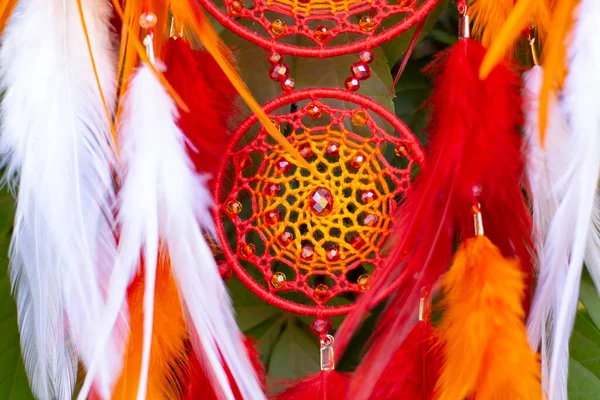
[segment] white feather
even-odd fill
[[[264,396],[247,355],[233,313],[229,298],[210,249],[203,236],[202,228],[211,232],[214,228],[209,209],[212,205],[212,198],[206,186],[206,178],[198,175],[186,152],[185,137],[176,124],[178,108],[147,66],[143,64],[133,78],[124,104],[123,125],[120,130],[122,157],[126,170],[123,186],[119,195],[120,203],[119,217],[122,225],[119,259],[112,278],[109,297],[110,313],[107,332],[122,306],[110,299],[122,301],[127,286],[138,267],[140,250],[145,256],[144,332],[143,357],[138,399],[143,399],[146,392],[154,300],[154,284],[159,243],[167,248],[171,260],[171,265],[186,313],[196,351],[207,364],[207,371],[212,375],[218,392],[226,399],[234,399],[223,364],[227,364],[244,398],[261,400]],[[79,398],[85,398],[90,385],[86,383]]]
[[[552,101],[550,108],[550,115],[544,148],[540,142],[538,120],[538,102],[543,72],[542,67],[536,66],[524,74],[524,103],[526,119],[525,130],[527,141],[527,172],[531,188],[534,228],[534,238],[539,261],[537,286],[528,320],[528,335],[531,346],[536,351],[541,342],[543,382],[546,387],[549,377],[549,361],[551,357],[551,341],[548,341],[548,333],[553,330],[553,319],[562,297],[562,285],[567,271],[569,252],[569,242],[565,237],[572,229],[570,221],[574,210],[570,209],[568,204],[563,204],[565,193],[565,182],[569,169],[565,167],[564,152],[568,145],[570,137],[568,124],[560,106]]]
[[[108,120],[103,107],[93,70],[76,1],[72,0],[20,0],[5,31],[0,52],[0,81],[4,96],[1,109],[2,131],[0,150],[9,182],[19,185],[11,257],[11,273],[18,310],[24,360],[34,394],[39,398],[67,399],[71,397],[76,373],[78,355],[86,366],[94,354],[97,328],[104,309],[103,289],[107,284],[116,251],[111,208],[113,198],[111,172],[114,159]],[[104,94],[111,105],[115,95],[115,65],[109,29],[110,8],[106,0],[83,0],[84,14]],[[103,355],[108,361],[104,364],[118,363],[121,342],[111,339]],[[106,392],[110,386],[108,370],[104,369],[99,372],[99,389]]]
[[[551,111],[553,119],[563,108],[569,124],[568,140],[556,150],[545,149],[546,156],[561,172],[549,180],[552,189],[549,193],[554,196],[546,213],[552,215],[545,234],[540,255],[540,275],[528,326],[531,342],[535,345],[541,341],[543,354],[546,358],[546,368],[549,400],[567,400],[567,385],[569,350],[568,346],[577,310],[579,287],[584,258],[597,266],[590,268],[596,281],[599,277],[597,247],[593,250],[594,241],[598,242],[592,219],[600,166],[600,110],[595,97],[600,91],[600,81],[596,73],[600,66],[600,51],[593,37],[600,15],[600,3],[596,0],[582,0],[579,7],[573,37],[569,51],[569,73],[566,79],[563,105]],[[553,130],[549,130],[547,134],[549,140]]]

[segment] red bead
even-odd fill
[[[290,162],[282,158],[283,159],[279,159],[276,163],[276,167],[283,173],[289,173],[291,170],[292,166]]]
[[[279,184],[275,183],[267,183],[267,184],[264,190],[264,194],[268,196],[278,196],[281,192],[281,187]]]
[[[365,50],[360,52],[358,57],[361,62],[369,64],[370,63],[373,61],[374,56],[372,52],[368,50]]]
[[[274,65],[279,64],[282,60],[283,58],[281,54],[276,51],[271,51],[268,56],[268,60],[270,64]]]
[[[326,148],[326,154],[331,157],[337,157],[339,156],[340,144],[336,142],[329,142]]]
[[[289,74],[289,68],[287,65],[283,64],[275,64],[277,65],[273,65],[269,71],[269,76],[272,80],[282,82],[286,80],[288,78]]]
[[[328,334],[332,331],[333,325],[330,319],[326,318],[316,318],[311,324],[311,329],[315,335],[319,335],[319,336]]]
[[[232,276],[232,269],[227,262],[223,261],[218,261],[217,264],[221,278],[226,281],[230,279]]]
[[[352,236],[349,241],[350,245],[357,250],[361,249],[366,243],[364,240],[359,234],[356,234]]]
[[[282,217],[282,213],[279,209],[275,209],[273,210],[267,211],[265,215],[265,220],[267,224],[272,225],[277,223],[281,221]]]
[[[359,169],[366,161],[366,157],[363,153],[358,153],[354,155],[350,161],[350,166],[355,169]]]
[[[295,80],[293,79],[294,78],[288,77],[283,81],[281,83],[281,87],[285,92],[289,92],[293,90],[295,87]]]
[[[329,294],[329,287],[324,284],[320,284],[315,287],[314,292],[315,297],[319,300],[324,300]]]
[[[316,119],[320,118],[322,114],[322,110],[319,104],[314,103],[310,103],[307,108],[307,113],[311,119]]]
[[[360,62],[356,62],[358,63],[353,63],[351,66],[351,71],[353,76],[359,80],[363,80],[367,79],[372,76],[371,75],[371,71],[369,67],[366,63]]]
[[[367,214],[363,219],[363,225],[371,227],[375,226],[378,222],[379,221],[379,217],[377,215],[371,214]]]
[[[293,233],[289,231],[284,231],[279,235],[278,239],[281,245],[285,246],[286,247],[290,244],[291,244],[294,239],[295,238]]]
[[[340,252],[339,247],[335,245],[331,245],[325,249],[326,253],[326,257],[328,261],[332,262],[339,261],[340,259]]]
[[[331,33],[328,27],[323,25],[320,25],[315,28],[314,35],[315,39],[319,42],[323,42],[327,40],[330,37]]]
[[[344,84],[347,90],[351,91],[355,91],[359,90],[360,86],[360,82],[358,78],[354,77],[349,77],[345,80]]]
[[[366,204],[370,203],[374,201],[378,198],[377,194],[374,191],[370,190],[364,190],[366,191],[362,191],[360,197],[362,202]]]
[[[332,210],[334,200],[332,195],[330,191],[322,187],[319,187],[311,193],[309,201],[309,205],[311,209],[316,215],[320,216],[324,216],[329,214]]]
[[[303,158],[307,159],[313,156],[314,154],[312,149],[309,143],[306,143],[299,146],[298,150],[300,154]]]
[[[314,256],[314,248],[311,244],[306,244],[302,246],[301,252],[301,256],[302,260],[307,261],[312,261],[312,260]]]

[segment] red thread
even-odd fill
[[[225,12],[211,0],[200,0],[203,6],[218,22],[238,35],[263,48],[294,56],[320,58],[333,57],[358,52],[362,50],[376,47],[398,36],[417,24],[425,20],[434,7],[438,4],[439,0],[427,0],[417,9],[390,4],[385,0],[358,1],[348,5],[348,9],[343,11],[321,10],[312,10],[307,14],[275,0],[255,0],[253,9],[244,9],[238,14],[229,14]],[[296,25],[286,27],[285,33],[281,35],[274,35],[270,29],[273,18],[266,19],[265,12],[274,13],[294,18]],[[330,29],[331,36],[327,40],[320,42],[314,38],[314,30],[308,27],[307,22],[317,23],[324,21],[334,22],[335,26]],[[368,33],[360,29],[357,16],[375,10],[375,27]],[[277,40],[292,35],[301,36],[311,40],[312,47],[307,47],[282,43]],[[359,40],[341,45],[326,46],[335,36],[346,33],[362,36]],[[390,17],[403,13],[410,13],[407,17],[390,28],[381,30],[382,22]],[[261,32],[252,31],[238,22],[239,18],[249,19],[262,28]],[[226,8],[235,0],[224,0]],[[349,17],[356,18],[350,21]]]

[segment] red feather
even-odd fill
[[[414,323],[422,290],[431,291],[439,278],[449,265],[455,240],[461,240],[474,234],[472,208],[476,194],[481,205],[486,234],[508,258],[518,256],[531,274],[531,217],[520,186],[523,166],[519,128],[521,120],[520,78],[504,65],[496,67],[485,81],[480,81],[478,73],[485,51],[481,44],[471,39],[461,39],[454,47],[440,56],[428,69],[434,77],[434,93],[430,99],[431,117],[427,132],[430,136],[427,163],[397,214],[394,234],[395,242],[382,274],[375,277],[371,290],[359,298],[358,307],[346,319],[336,334],[336,355],[340,357],[351,336],[373,304],[375,295],[400,282],[391,298],[373,337],[377,338],[359,367],[357,376],[362,377],[362,384],[357,386],[356,398],[365,398],[370,394],[378,377],[386,371],[391,358],[409,332]]]
[[[237,93],[212,56],[204,51],[198,51],[191,49],[187,43],[181,39],[169,39],[163,52],[164,61],[167,67],[165,77],[189,108],[190,112],[179,110],[180,115],[179,126],[189,140],[189,155],[198,171],[214,174],[219,166],[228,141],[228,122],[233,114],[237,111],[235,104]]]
[[[386,371],[377,382],[372,393],[372,399],[396,399],[429,400],[433,398],[436,383],[440,373],[442,362],[441,348],[437,340],[434,328],[429,322],[419,321],[394,355]],[[355,375],[353,382],[361,382]]]
[[[212,386],[210,381],[197,357],[192,352],[188,365],[188,373],[185,385],[184,394],[181,400],[195,400],[199,399],[206,400],[219,400]],[[257,343],[251,338],[246,336],[245,343],[247,352],[262,385],[265,386],[266,378],[264,367],[260,360],[260,355],[258,351],[255,347]],[[226,367],[226,372],[232,385],[232,389],[235,399],[243,400],[235,381]]]
[[[350,375],[334,371],[323,371],[309,376],[299,381],[292,386],[279,393],[275,397],[276,400],[346,400],[350,381]]]

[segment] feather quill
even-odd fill
[[[123,124],[120,130],[123,159],[126,171],[120,195],[119,219],[122,225],[119,257],[114,271],[109,299],[108,330],[114,324],[127,286],[136,272],[141,250],[143,254],[145,275],[143,352],[138,399],[144,399],[146,392],[156,275],[157,254],[160,242],[170,256],[172,269],[183,304],[192,342],[197,352],[211,373],[218,391],[224,398],[234,399],[223,364],[227,363],[243,397],[261,400],[264,396],[245,351],[228,296],[210,249],[203,235],[203,229],[211,233],[214,229],[209,209],[212,205],[212,198],[206,186],[206,177],[197,174],[187,154],[184,134],[177,125],[177,107],[150,69],[144,63],[135,74],[124,104]],[[86,398],[90,382],[86,381],[79,398]]]
[[[81,5],[89,35],[89,51],[77,2],[21,0],[17,5],[5,30],[0,55],[0,82],[4,95],[1,112],[3,121],[0,149],[7,180],[19,185],[15,226],[11,248],[11,276],[17,302],[24,360],[34,394],[41,398],[69,398],[73,389],[78,355],[86,366],[91,363],[104,304],[103,293],[113,264],[116,246],[114,237],[111,207],[113,202],[111,167],[115,161],[109,126],[90,57],[90,50],[94,54],[100,87],[111,105],[115,96],[115,71],[109,27],[110,7],[105,0],[83,0]],[[122,345],[117,336],[111,336],[103,356],[106,365],[119,365],[119,352]],[[98,374],[100,390],[106,393],[110,384],[108,369],[101,369]]]
[[[188,333],[176,284],[171,272],[168,255],[160,254],[158,260],[155,296],[153,330],[149,366],[147,399],[153,400],[166,399],[174,400],[181,398],[182,389],[178,382],[178,376],[182,373],[181,369],[187,359],[187,352],[186,341],[188,337]],[[124,367],[113,394],[112,399],[135,399],[137,394],[140,375],[140,368],[142,359],[144,308],[144,274],[139,272],[129,289],[128,304],[131,311],[130,322],[130,334],[124,359]]]

